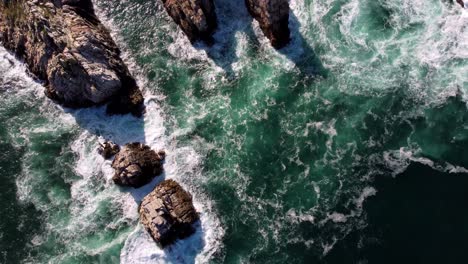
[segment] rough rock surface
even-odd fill
[[[105,141],[105,142],[101,144],[101,143],[99,144],[98,153],[106,159],[110,159],[111,157],[115,155],[120,151],[120,147],[116,144],[112,142],[108,141]]]
[[[0,0],[0,42],[7,49],[14,53],[27,64],[29,69],[46,87],[46,95],[64,106],[73,108],[93,106],[109,103],[107,110],[108,114],[120,114],[131,113],[137,116],[141,115],[143,108],[143,98],[140,90],[120,57],[120,51],[112,39],[108,31],[95,16],[91,0]]]
[[[143,225],[157,243],[163,247],[173,242],[177,239],[181,239],[189,236],[194,233],[193,223],[197,221],[199,217],[193,205],[191,195],[187,192],[176,182],[172,180],[166,180],[160,184],[149,194],[144,198],[139,208],[140,220]]]
[[[264,34],[270,41],[273,47],[277,49],[281,48],[288,44],[290,37],[290,31],[288,26],[289,14],[289,7],[288,0],[245,0],[249,12],[258,22]]]
[[[164,152],[157,153],[148,146],[140,143],[128,143],[117,154],[114,159],[112,165],[115,171],[113,178],[113,181],[117,184],[123,186],[129,186],[137,188],[149,183],[153,178],[161,174],[163,170],[162,162],[164,158]]]
[[[191,42],[199,40],[203,40],[209,43],[212,43],[212,34],[217,26],[215,10],[213,0],[162,0],[164,6],[168,13],[179,26],[187,36]]]

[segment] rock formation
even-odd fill
[[[181,239],[189,236],[194,233],[193,223],[197,221],[199,217],[192,203],[192,196],[187,192],[176,182],[172,180],[166,180],[160,184],[149,194],[144,198],[139,208],[140,220],[144,227],[158,244],[163,247],[170,244],[177,239]]]
[[[123,186],[129,186],[137,188],[149,183],[153,178],[161,174],[163,170],[162,162],[165,157],[164,151],[157,153],[148,146],[138,143],[128,143],[117,154],[114,159],[112,165],[115,171],[113,178],[113,181],[117,184]]]
[[[91,0],[0,0],[0,41],[5,48],[14,53],[27,64],[29,69],[46,87],[46,95],[64,106],[74,108],[94,106],[109,103],[106,111],[110,114],[122,114],[131,113],[137,116],[141,115],[143,108],[143,97],[134,80],[120,57],[120,51],[112,39],[108,31],[95,16]]]
[[[164,6],[168,13],[179,26],[187,36],[192,43],[198,40],[202,40],[211,43],[212,41],[212,34],[216,28],[217,24],[213,0],[162,0]]]
[[[289,7],[288,0],[245,0],[248,11],[258,22],[264,34],[270,41],[274,48],[279,49],[287,45],[290,39],[290,31],[288,26],[289,14]]]
[[[464,9],[465,5],[465,4],[463,0],[456,0],[456,2],[462,6]]]
[[[105,159],[109,159],[120,151],[120,147],[116,144],[112,142],[108,141],[103,142],[105,143],[99,143],[98,153]]]

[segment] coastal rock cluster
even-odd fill
[[[143,114],[143,96],[135,80],[120,57],[121,53],[109,32],[96,17],[91,0],[0,0],[0,44],[26,63],[30,72],[45,85],[45,95],[66,107],[77,108],[107,104],[107,114],[132,114],[138,117]],[[193,224],[200,218],[193,205],[192,196],[173,180],[165,180],[143,199],[139,207],[140,221],[155,241],[163,247],[194,233]],[[147,184],[155,177],[163,172],[164,151],[157,152],[142,143],[129,143],[121,148],[116,144],[107,141],[99,145],[98,151],[106,160],[115,157],[111,165],[115,172],[112,179],[117,185],[138,188]],[[202,40],[210,43],[217,24],[213,0],[162,0],[165,9],[192,42]],[[288,27],[289,7],[287,0],[245,0],[249,12],[259,23],[262,30],[275,48],[280,48],[288,44],[290,32]]]
[[[91,0],[1,0],[0,5],[0,42],[4,47],[12,52],[26,63],[31,73],[45,84],[47,96],[57,102],[67,107],[76,108],[94,106],[108,103],[107,110],[108,114],[122,114],[131,113],[139,117],[143,110],[143,97],[134,78],[130,74],[128,69],[120,57],[120,50],[112,39],[108,31],[95,16]]]
[[[186,191],[176,182],[172,180],[165,180],[154,188],[154,190],[144,197],[139,207],[140,221],[144,227],[157,244],[163,247],[169,245],[178,239],[186,238],[195,232],[193,225],[199,218],[198,214],[194,208],[191,195]],[[119,186],[139,188],[147,184],[155,177],[159,176],[163,170],[163,161],[165,157],[165,152],[161,150],[156,152],[146,145],[137,142],[124,145],[121,149],[116,144],[107,141],[99,146],[98,151],[104,158],[110,158],[107,154],[117,152],[112,163],[115,173],[113,180]]]
[[[168,13],[187,36],[191,42],[198,40],[203,40],[209,43],[212,41],[212,35],[216,27],[216,18],[213,0],[162,0],[163,3]],[[289,4],[287,0],[244,0],[247,8],[252,17],[257,20],[264,34],[270,41],[274,48],[279,49],[287,45],[290,39],[290,31],[288,26],[289,16]]]
[[[217,26],[215,11],[213,0],[162,0],[165,8],[168,13],[179,26],[189,39],[192,42],[199,40],[203,40],[210,43],[212,40],[212,34]]]
[[[94,106],[107,103],[107,114],[125,114],[130,113],[136,116],[141,116],[143,112],[143,96],[136,83],[120,56],[120,51],[108,32],[95,15],[91,0],[0,0],[0,41],[3,46],[25,62],[33,75],[45,84],[47,96],[65,106],[74,108]],[[157,186],[143,201],[140,207],[141,222],[159,245],[166,246],[178,238],[183,238],[194,232],[192,225],[199,217],[193,206],[191,196],[176,181],[168,180]],[[120,148],[117,144],[107,141],[98,146],[98,153],[106,159],[115,156],[111,166],[116,170],[112,180],[118,185],[137,188],[149,183],[153,178],[161,174],[163,170],[164,151],[157,152],[142,143],[130,143]],[[192,37],[203,36],[213,28],[215,21],[212,2],[205,0],[200,1],[190,1],[191,5],[178,4],[178,1],[168,1],[168,9],[181,8],[192,20],[192,24],[187,25],[181,19],[181,26],[194,31]],[[199,15],[204,15],[203,19],[199,21]],[[202,6],[202,10],[197,8],[198,3]]]

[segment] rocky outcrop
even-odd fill
[[[120,151],[120,147],[116,144],[112,142],[108,141],[103,142],[105,143],[99,143],[98,152],[104,159],[109,159]]]
[[[289,14],[289,7],[288,0],[245,0],[249,13],[257,20],[264,34],[270,41],[274,48],[279,49],[287,45],[290,39],[290,31],[288,26]]]
[[[140,220],[144,227],[158,244],[163,247],[173,242],[177,239],[181,239],[189,236],[194,233],[193,223],[197,221],[199,217],[193,205],[191,195],[187,192],[176,182],[172,180],[166,180],[160,184],[149,194],[144,198],[139,208]]]
[[[140,187],[150,182],[155,177],[161,174],[163,170],[162,162],[165,157],[165,153],[161,151],[157,153],[148,146],[140,143],[128,143],[117,154],[113,160],[112,167],[116,171],[113,177],[113,181],[117,184],[123,186],[128,186],[136,188]]]
[[[74,108],[94,106],[109,103],[106,111],[110,114],[120,114],[131,113],[137,116],[141,115],[143,108],[143,98],[134,78],[132,78],[126,66],[120,58],[120,51],[112,39],[108,31],[95,16],[91,0],[0,0],[0,42],[7,49],[14,53],[27,64],[29,69],[46,87],[46,95],[55,101],[65,106]]]
[[[198,40],[202,40],[211,43],[212,41],[212,35],[217,26],[215,11],[213,0],[162,0],[164,6],[168,13],[179,26],[187,36],[192,43]]]

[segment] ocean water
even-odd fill
[[[330,1],[290,0],[292,43],[280,51],[273,50],[243,5],[231,0],[215,0],[219,24],[214,45],[209,47],[201,43],[191,45],[165,12],[160,1],[133,0],[117,1],[95,0],[97,13],[123,51],[123,57],[144,91],[147,111],[143,119],[126,116],[107,117],[103,108],[72,110],[57,106],[43,95],[43,87],[29,76],[25,66],[0,46],[0,263],[360,263],[467,263],[468,229],[468,156],[464,153],[468,142],[468,11],[448,0],[368,0]],[[195,205],[201,216],[194,235],[164,250],[159,249],[138,223],[137,204],[163,178],[175,179],[193,194]],[[137,140],[167,152],[164,175],[141,189],[118,188],[112,183],[110,161],[103,160],[96,152],[97,143],[107,139],[123,144]]]

